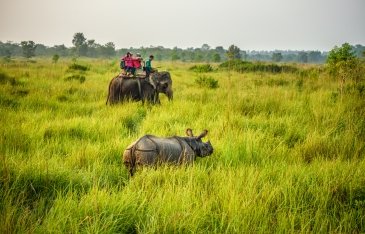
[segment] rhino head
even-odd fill
[[[205,130],[198,136],[194,136],[192,130],[190,128],[186,130],[186,132],[187,136],[186,141],[188,144],[193,150],[198,157],[203,157],[211,155],[213,152],[213,147],[210,142],[211,141],[203,142],[202,139],[209,133],[207,132],[209,131]]]

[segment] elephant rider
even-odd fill
[[[149,58],[145,63],[145,67],[146,77],[150,77],[149,76],[153,71],[154,73],[154,68],[153,70],[152,65],[151,63],[154,58],[154,56],[152,55],[150,55]]]
[[[126,75],[132,74],[133,68],[133,62],[132,53],[128,52],[127,52],[126,56],[122,58],[122,61],[124,61],[124,70]]]
[[[133,63],[132,74],[135,75],[137,69],[141,69],[142,65],[141,66],[143,59],[142,60],[141,55],[138,53],[135,55],[137,56],[132,58]]]

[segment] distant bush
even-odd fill
[[[329,53],[327,59],[327,68],[330,75],[334,78],[339,80],[341,95],[343,94],[346,82],[352,81],[356,83],[361,82],[364,78],[363,73],[364,75],[364,66],[360,59],[356,55],[353,49],[350,44],[345,43],[340,47],[335,46]]]
[[[73,74],[75,75],[71,75],[65,78],[65,81],[77,80],[81,83],[85,82],[86,79],[85,76],[77,74]]]
[[[214,70],[212,66],[209,64],[204,64],[202,65],[195,65],[189,68],[189,70],[196,72],[202,73],[205,72],[212,72]]]
[[[13,108],[17,108],[20,104],[19,102],[12,98],[9,98],[5,96],[0,95],[0,106],[3,107]]]
[[[69,65],[68,69],[71,70],[73,70],[86,71],[90,69],[86,66],[74,63],[70,65]]]
[[[10,83],[13,86],[17,84],[17,82],[15,78],[11,77],[7,74],[6,73],[0,72],[0,84]]]
[[[217,88],[219,87],[218,82],[218,81],[209,76],[199,76],[195,81],[199,86],[204,87],[210,88],[212,89]]]
[[[54,54],[52,58],[53,63],[57,63],[60,57],[58,54]]]
[[[269,81],[267,82],[269,86],[285,86],[289,85],[289,82],[287,80],[281,79],[275,80],[277,79],[269,79],[271,80],[267,80]]]
[[[231,60],[223,63],[219,65],[219,69],[223,69],[221,70],[227,69],[236,71],[241,73],[246,72],[260,72],[279,73],[286,72],[291,73],[295,72],[299,69],[298,68],[292,65],[280,65],[272,63],[252,62],[237,60]]]

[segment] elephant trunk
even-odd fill
[[[170,89],[165,92],[167,93],[165,93],[169,100],[170,101],[174,100],[173,99],[173,91]]]

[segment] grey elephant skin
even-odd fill
[[[136,101],[142,101],[143,103],[146,101],[153,104],[160,104],[159,93],[163,93],[167,96],[169,100],[173,100],[172,80],[169,72],[156,72],[145,78],[127,78],[120,75],[117,76],[112,79],[109,84],[108,94],[106,104],[114,104],[122,102],[127,100]]]
[[[208,131],[204,130],[199,136],[193,136],[191,128],[186,130],[187,137],[176,136],[164,138],[151,135],[146,135],[140,138],[128,146],[123,153],[123,162],[130,174],[130,176],[133,176],[137,167],[147,165],[152,165],[156,166],[163,163],[176,164],[176,165],[187,164],[191,164],[195,161],[196,157],[203,157],[211,155],[213,152],[213,147],[209,141],[203,143],[202,138],[207,135]]]

